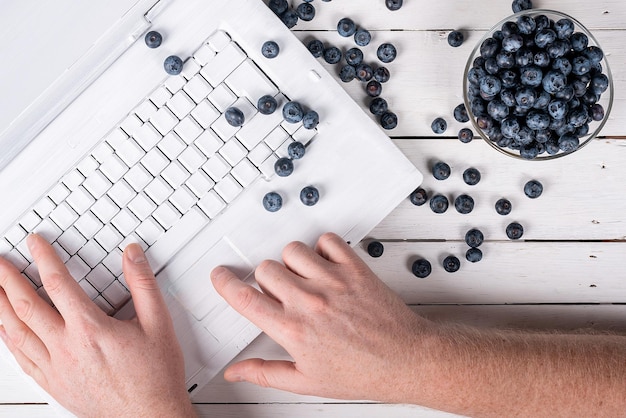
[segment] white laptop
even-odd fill
[[[192,396],[261,332],[224,303],[211,286],[209,274],[214,265],[227,265],[252,284],[254,267],[265,258],[280,259],[281,250],[289,241],[298,240],[313,245],[321,233],[332,230],[354,246],[422,181],[422,176],[370,117],[366,115],[261,0],[208,1],[204,0],[114,0],[103,2],[14,0],[0,3],[0,54],[5,60],[0,72],[0,195],[3,199],[0,220],[0,254],[17,264],[43,298],[47,297],[23,241],[29,231],[39,232],[53,244],[81,286],[104,311],[121,318],[133,315],[133,307],[121,270],[121,252],[129,242],[139,242],[147,252],[171,312],[184,353],[188,390]],[[283,120],[281,106],[291,100],[319,113],[320,124],[313,130]],[[298,141],[306,145],[305,157],[293,161],[294,173],[283,178],[274,173],[274,162],[288,155],[288,144]],[[273,115],[261,115],[256,108],[258,97],[269,93],[280,105]],[[185,61],[181,75],[168,76],[163,69],[164,59],[173,54]],[[232,105],[243,111],[246,120],[241,128],[227,124],[223,112]],[[282,195],[282,207],[274,213],[264,209],[263,198],[270,191]],[[281,52],[274,60],[263,57],[260,46],[269,39],[278,43]],[[301,203],[300,192],[309,185],[319,191],[319,201],[311,206]],[[150,29],[164,35],[161,47],[148,49],[143,38]]]

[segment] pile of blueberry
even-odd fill
[[[282,21],[288,28],[292,28],[297,25],[299,20],[310,21],[315,17],[316,11],[315,7],[311,4],[312,0],[305,0],[297,5],[295,8],[291,6],[287,0],[269,0],[268,6]],[[321,1],[328,2],[332,0],[323,0]]]
[[[551,155],[574,152],[579,146],[582,138],[590,133],[590,123],[600,121],[605,117],[605,110],[599,102],[601,95],[609,88],[609,80],[602,67],[603,51],[598,47],[590,44],[589,36],[582,32],[578,32],[572,19],[560,14],[555,15],[556,22],[545,14],[525,12],[506,22],[481,43],[479,56],[475,58],[467,74],[467,88],[468,102],[476,124],[492,142],[503,148],[508,148],[526,159],[533,159],[544,153]],[[531,5],[529,1],[516,1],[513,5],[514,11],[526,10]]]

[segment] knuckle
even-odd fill
[[[283,254],[283,259],[288,258],[294,255],[302,252],[305,251],[308,247],[307,245],[299,241],[293,241],[288,244],[284,247]]]
[[[44,286],[47,293],[51,298],[61,293],[63,289],[63,285],[66,279],[64,275],[58,272],[52,272],[44,278],[42,278],[44,282]]]
[[[327,312],[330,308],[330,303],[328,298],[322,294],[318,293],[309,293],[304,296],[303,304],[307,307],[310,312],[315,313],[322,313]]]
[[[34,313],[34,305],[30,301],[22,299],[15,302],[14,305],[14,310],[19,319],[26,323],[30,322],[32,320]]]
[[[11,341],[13,345],[20,349],[26,346],[29,336],[29,330],[25,326],[21,326],[16,328],[12,331],[10,335]]]

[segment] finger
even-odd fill
[[[250,285],[243,282],[231,271],[224,267],[215,267],[211,273],[211,278],[213,285],[218,293],[238,312],[264,331],[272,335],[275,327],[279,324],[283,316],[283,309],[281,304],[269,296],[264,294]]]
[[[339,264],[354,262],[356,260],[361,260],[350,246],[339,236],[333,233],[324,233],[318,240],[315,249],[322,257],[332,262]]]
[[[0,317],[5,333],[12,344],[34,362],[39,365],[47,364],[50,358],[49,353],[43,341],[19,318],[29,315],[26,311],[32,310],[32,304],[28,307],[28,303],[23,300],[18,300],[13,307],[4,290],[0,289]]]
[[[0,287],[5,290],[1,293],[8,301],[10,308],[4,311],[15,313],[15,307],[20,321],[24,323],[43,339],[49,338],[52,334],[63,328],[64,322],[60,315],[43,299],[39,296],[27,279],[10,263],[0,257]]]
[[[82,318],[85,314],[96,315],[104,315],[103,311],[96,306],[86,294],[80,286],[73,278],[57,254],[53,247],[37,234],[30,234],[27,239],[28,247],[37,265],[42,282],[47,293],[63,318],[67,320],[71,318]]]
[[[288,391],[292,392],[303,393],[307,390],[307,386],[303,384],[304,379],[302,375],[296,368],[294,363],[290,361],[278,360],[265,360],[258,358],[254,358],[241,361],[230,366],[225,370],[224,377],[227,381],[234,382],[244,381],[264,387],[269,387]]]
[[[272,260],[266,260],[259,265],[255,271],[255,279],[263,291],[265,293],[278,301],[283,303],[293,299],[303,289],[306,284],[302,277],[293,272],[280,263]]]
[[[282,253],[282,257],[286,267],[298,275],[306,279],[323,277],[327,275],[328,269],[333,267],[331,263],[312,248],[301,242],[292,242],[285,247]]]
[[[140,245],[131,242],[125,249],[123,254],[122,267],[126,281],[132,296],[137,319],[142,327],[159,328],[166,324],[171,324],[171,320],[168,309],[154,274]]]
[[[0,337],[5,344],[7,348],[11,353],[20,367],[26,374],[30,376],[43,388],[47,391],[47,381],[39,366],[28,357],[13,343],[3,325],[0,325]]]

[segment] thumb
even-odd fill
[[[163,324],[164,315],[168,316],[168,311],[154,274],[140,245],[135,243],[131,243],[125,248],[122,263],[123,272],[131,294],[139,323],[146,327],[157,327]]]
[[[279,360],[265,360],[258,358],[254,358],[238,362],[230,366],[225,370],[224,377],[227,381],[234,382],[244,381],[264,387],[269,387],[299,393],[306,391],[306,387],[303,383],[303,375],[295,368],[295,362]]]

